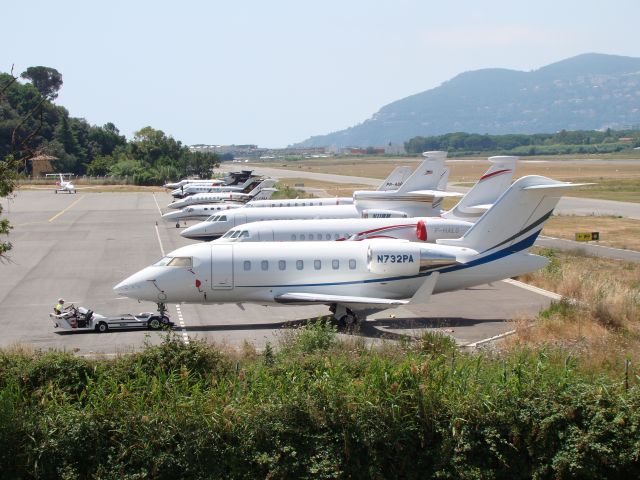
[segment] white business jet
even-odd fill
[[[183,198],[191,196],[195,194],[210,193],[233,192],[242,192],[246,193],[260,183],[265,178],[255,175],[251,175],[243,181],[241,183],[228,185],[228,184],[215,185],[199,184],[191,184],[172,191],[171,194],[174,198]]]
[[[437,239],[460,238],[510,185],[514,174],[517,157],[498,156],[489,158],[491,166],[475,185],[460,201],[454,208],[438,217],[416,217],[403,219],[391,218],[308,219],[298,220],[283,220],[261,221],[243,224],[231,229],[214,242],[273,241],[302,241],[363,240],[369,238],[391,238],[434,243]]]
[[[563,183],[539,176],[527,176],[517,180],[473,226],[459,239],[439,240],[437,244],[424,244],[399,240],[367,240],[360,242],[245,242],[234,244],[199,243],[180,248],[170,253],[155,264],[139,271],[113,287],[117,294],[144,301],[204,304],[232,303],[281,304],[326,304],[339,322],[354,323],[359,313],[407,304],[427,302],[432,293],[453,291],[496,281],[536,270],[545,266],[548,259],[528,252],[564,192],[577,184]]]
[[[74,184],[69,180],[65,180],[64,177],[67,176],[71,177],[74,174],[70,173],[61,174],[63,173],[58,173],[56,174],[46,174],[47,177],[59,177],[59,181],[55,183],[58,186],[54,189],[54,193],[64,192],[76,194],[77,190]]]
[[[269,197],[259,195],[245,204],[229,204],[225,205],[215,204],[198,204],[182,208],[181,210],[169,212],[162,215],[163,220],[176,221],[194,219],[205,220],[221,210],[227,210],[240,207],[247,208],[270,207],[287,207],[310,206],[333,205],[349,205],[353,204],[353,197],[340,197],[297,199],[280,199],[274,200]],[[391,173],[381,184],[378,189],[379,191],[397,189],[409,177],[413,170],[407,166],[401,166],[394,169]]]
[[[291,207],[273,208],[249,208],[237,209],[211,217],[180,232],[183,237],[204,240],[210,240],[218,238],[226,233],[230,228],[248,223],[269,220],[324,219],[355,218],[405,218],[409,216],[405,210],[396,209],[396,198],[404,209],[408,204],[405,200],[405,195],[420,191],[419,206],[423,216],[439,215],[440,211],[431,208],[428,199],[439,204],[439,196],[461,196],[461,194],[434,190],[426,190],[437,188],[441,181],[442,177],[448,175],[443,163],[447,152],[425,152],[425,159],[398,189],[372,192],[377,195],[378,203],[368,202],[368,207],[376,206],[385,208],[361,208],[356,202],[352,205],[339,205],[309,206],[302,208]]]
[[[268,192],[272,193],[277,190],[272,188],[277,181],[273,179],[265,179],[261,181],[252,180],[250,184],[251,189],[246,188],[241,191],[232,191],[194,194],[183,199],[172,202],[166,207],[174,209],[181,209],[188,206],[207,203],[230,202],[236,202],[243,203],[255,198],[262,192],[264,196]],[[269,197],[261,196],[258,198],[269,198]]]

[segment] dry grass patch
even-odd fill
[[[541,270],[521,276],[518,280],[561,294],[565,299],[552,305],[541,313],[533,325],[524,321],[518,323],[517,334],[506,342],[507,346],[527,344],[537,346],[548,344],[563,346],[583,355],[590,362],[608,362],[614,365],[626,357],[640,358],[640,264],[554,251],[547,249],[538,251],[550,259],[549,265]]]
[[[375,188],[367,185],[326,182],[301,178],[287,178],[279,180],[279,184],[285,185],[291,188],[300,188],[300,184],[307,188],[315,188],[325,190],[329,196],[350,197],[357,190],[371,190]]]
[[[608,217],[600,216],[553,216],[545,225],[542,233],[549,236],[566,239],[575,240],[575,232],[587,232],[598,231],[600,234],[600,241],[596,244],[619,248],[635,250],[640,250],[640,221],[631,219],[607,216]]]
[[[577,162],[567,159],[543,157],[539,159],[526,157],[517,164],[515,179],[527,175],[543,175],[557,180],[596,183],[596,185],[573,190],[571,196],[632,202],[640,203],[640,167],[637,163],[621,164],[612,164],[606,160],[595,160],[591,163]],[[384,179],[398,165],[415,167],[419,162],[420,158],[399,157],[395,158],[344,158],[294,162],[285,164],[268,165],[276,168],[295,169],[306,171]],[[488,168],[489,164],[485,158],[462,159],[449,159],[446,164],[451,169],[449,182],[466,185],[473,185]]]

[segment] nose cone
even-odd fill
[[[132,275],[113,287],[114,292],[119,295],[140,300],[155,301],[163,300],[166,296],[157,285],[155,278],[155,273],[157,273],[153,267],[148,267]]]
[[[182,210],[177,210],[179,211],[174,211],[163,214],[162,217],[165,220],[173,220],[180,219],[183,213]]]
[[[192,239],[207,236],[212,228],[211,223],[207,222],[201,222],[191,226],[181,231],[180,235],[186,238],[190,238]]]

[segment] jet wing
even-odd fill
[[[381,305],[404,305],[410,302],[407,300],[402,300],[381,298],[337,295],[331,295],[315,293],[300,293],[293,292],[277,295],[274,299],[277,303],[290,304],[330,304],[334,303],[345,304],[358,304]]]
[[[439,276],[439,272],[434,272],[427,276],[424,282],[414,294],[411,299],[406,300],[382,298],[351,296],[319,294],[320,293],[298,293],[294,292],[277,295],[274,299],[277,303],[290,304],[332,304],[334,303],[346,305],[364,305],[395,306],[411,304],[419,304],[428,303]]]

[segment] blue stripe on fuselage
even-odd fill
[[[533,245],[541,230],[539,230],[523,240],[504,249],[464,264],[460,264],[447,267],[441,267],[414,275],[390,277],[342,282],[295,284],[255,285],[236,285],[237,288],[266,288],[271,287],[275,288],[288,287],[302,287],[333,286],[376,283],[412,279],[429,276],[432,272],[446,273],[466,269],[487,263],[510,255],[525,250]]]

